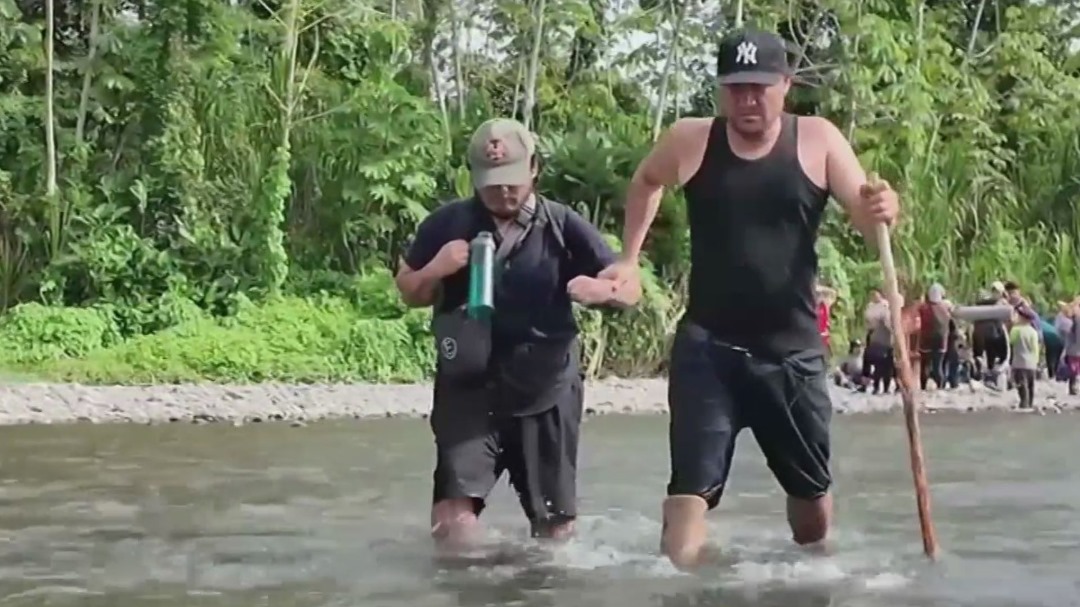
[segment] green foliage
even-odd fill
[[[432,370],[435,359],[430,337],[426,334],[427,314],[415,311],[396,319],[365,318],[363,310],[340,298],[300,299],[286,296],[260,305],[244,305],[235,316],[217,320],[208,318],[184,323],[163,331],[131,339],[115,347],[94,352],[79,358],[38,366],[42,375],[54,379],[95,383],[167,383],[208,381],[243,383],[266,381],[320,382],[337,381],[403,382],[424,380]]]
[[[35,303],[17,305],[0,319],[0,364],[7,366],[36,365],[73,358],[85,357],[120,342],[120,336],[112,313],[108,309],[48,307]]]
[[[715,38],[731,26],[733,3],[644,2],[619,8],[600,0],[529,3],[508,0],[412,1],[283,0],[279,2],[55,0],[55,61],[43,55],[41,5],[0,0],[0,306],[0,365],[85,381],[320,380],[412,381],[430,374],[432,361],[425,313],[404,309],[389,278],[416,226],[440,201],[469,193],[463,146],[471,129],[491,115],[516,115],[540,135],[543,192],[573,206],[608,234],[621,234],[625,184],[663,126],[683,115],[712,113]],[[981,12],[977,2],[868,2],[760,0],[743,2],[747,22],[777,28],[800,50],[799,80],[825,86],[795,90],[791,110],[826,115],[850,135],[865,165],[891,181],[902,192],[907,214],[894,238],[896,260],[917,289],[939,280],[961,301],[994,279],[1015,279],[1039,302],[1080,293],[1080,71],[1068,14],[1080,9],[1076,0],[1042,3],[1011,0]],[[688,266],[688,228],[681,194],[669,191],[645,248],[651,263],[644,307],[623,314],[580,312],[590,373],[632,375],[660,372],[674,322],[682,312]],[[837,341],[856,329],[864,295],[881,280],[875,258],[837,210],[827,215],[820,248],[822,278],[839,291]],[[52,70],[57,157],[49,160],[44,140],[45,74]],[[56,162],[58,192],[46,196],[46,167]]]
[[[39,378],[84,383],[127,384],[200,382],[250,383],[263,381],[310,382],[418,382],[429,378],[434,370],[435,354],[428,310],[405,310],[392,294],[392,278],[387,271],[370,272],[355,283],[355,298],[322,295],[306,298],[287,296],[258,303],[239,301],[235,314],[221,318],[202,317],[147,335],[121,340],[111,313],[106,310],[55,308],[34,304],[19,305],[0,322],[0,338],[14,355],[0,362],[12,370],[34,372]],[[597,372],[602,366],[618,374],[650,374],[660,371],[667,344],[650,340],[650,334],[669,334],[677,310],[667,291],[650,279],[644,306],[621,315],[582,310],[586,365]]]
[[[73,359],[39,367],[47,377],[93,383],[139,383],[212,381],[246,383],[272,380],[304,382],[337,381],[402,382],[423,380],[432,372],[435,359],[428,327],[431,315],[426,311],[406,310],[387,294],[393,293],[392,277],[387,271],[372,272],[356,281],[353,300],[325,294],[309,298],[287,297],[271,299],[259,305],[240,300],[234,314],[220,319],[204,318],[179,323],[172,328],[128,340],[109,349],[74,353]]]

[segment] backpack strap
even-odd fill
[[[544,208],[544,213],[556,242],[567,258],[571,258],[571,253],[566,246],[564,231],[569,211],[565,205],[538,195],[538,201]]]

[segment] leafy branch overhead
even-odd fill
[[[716,39],[738,23],[775,28],[788,39],[799,82],[790,110],[827,115],[850,134],[866,164],[900,186],[908,212],[895,244],[904,271],[924,283],[940,280],[959,298],[1002,276],[1020,280],[1037,299],[1062,299],[1080,292],[1080,111],[1080,62],[1077,51],[1079,0],[722,0],[235,0],[0,0],[0,293],[0,311],[29,301],[106,310],[120,340],[178,327],[196,317],[230,317],[245,305],[287,294],[354,293],[343,285],[393,269],[418,222],[440,202],[470,192],[463,150],[469,131],[491,115],[517,116],[541,136],[544,191],[571,204],[610,234],[619,234],[625,184],[657,135],[677,117],[714,113]],[[648,330],[604,332],[611,320],[588,319],[594,362],[622,349],[660,353],[672,318],[677,317],[687,270],[688,228],[678,192],[670,192],[647,247],[655,279],[655,306],[634,321]],[[840,313],[849,317],[878,275],[872,256],[836,211],[827,217],[820,253],[823,274],[841,293]]]

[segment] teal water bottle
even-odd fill
[[[478,234],[472,241],[469,248],[469,290],[467,306],[467,314],[474,319],[489,319],[494,309],[494,272],[495,242],[492,233],[484,231]]]

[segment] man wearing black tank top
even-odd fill
[[[831,413],[824,348],[816,326],[814,286],[817,273],[816,238],[829,195],[839,200],[856,228],[872,241],[877,223],[893,224],[900,208],[896,193],[885,182],[870,183],[849,143],[835,125],[820,117],[797,117],[783,112],[791,77],[784,40],[771,33],[743,29],[722,40],[718,60],[720,118],[687,118],[676,121],[637,169],[627,192],[623,258],[600,275],[618,280],[635,280],[640,252],[665,187],[684,187],[691,232],[691,271],[688,306],[672,345],[669,384],[671,474],[663,509],[662,551],[679,567],[696,566],[706,539],[705,514],[717,505],[726,484],[738,432],[749,427],[786,495],[788,518],[796,544],[811,545],[825,539],[831,518],[829,425]]]

